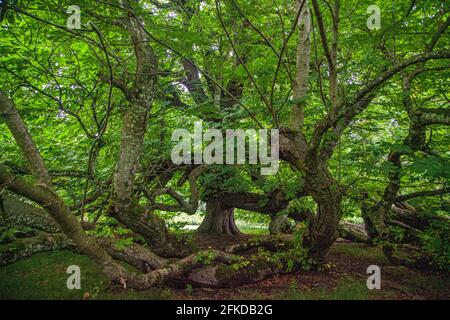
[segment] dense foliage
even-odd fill
[[[117,239],[116,248],[122,250],[134,244],[145,244],[161,256],[175,256],[185,252],[178,247],[194,240],[176,234],[185,234],[186,213],[204,220],[199,231],[237,234],[234,218],[273,227],[279,222],[295,224],[295,244],[288,257],[276,252],[270,260],[287,260],[288,268],[299,262],[308,268],[313,260],[321,262],[334,239],[341,219],[365,224],[371,242],[381,245],[392,260],[408,264],[412,258],[395,252],[413,247],[415,258],[447,271],[450,265],[449,192],[450,171],[449,44],[450,4],[445,1],[396,0],[391,2],[370,0],[290,1],[281,0],[71,1],[5,1],[1,10],[0,39],[1,102],[0,120],[0,185],[3,195],[13,193],[46,209],[56,193],[76,220],[61,218],[65,208],[49,209],[65,233],[80,222],[89,236]],[[196,121],[201,120],[205,128],[228,129],[280,128],[280,168],[276,175],[260,176],[260,165],[176,165],[171,162],[172,132],[180,127],[192,132]],[[12,127],[9,105],[18,111],[37,147],[32,150]],[[30,234],[28,229],[3,223],[0,242],[9,243],[16,235]],[[381,29],[369,29],[366,23],[370,4],[381,7]],[[81,29],[66,27],[71,2],[81,9]],[[56,192],[37,196],[10,181],[13,175],[38,190],[42,185]],[[106,257],[85,249],[82,234],[73,241],[97,262]],[[31,166],[41,157],[51,181]],[[208,253],[210,262],[227,260],[214,252]]]

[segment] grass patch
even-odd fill
[[[250,235],[269,235],[269,231],[268,228],[258,228],[250,226],[239,226],[239,231],[240,231],[245,234]]]
[[[377,246],[371,246],[363,244],[355,244],[351,243],[353,244],[349,244],[334,246],[329,250],[341,254],[353,257],[362,260],[376,264],[382,265],[383,264],[389,264],[389,262],[383,253],[381,247]]]
[[[127,290],[119,293],[113,293],[109,290],[110,282],[102,273],[99,267],[86,256],[63,250],[50,252],[38,253],[29,258],[22,260],[10,265],[0,268],[0,299],[82,299],[85,292],[89,293],[91,299],[171,299],[171,292],[169,289],[158,289],[142,291]],[[71,290],[67,289],[66,284],[67,279],[70,275],[65,273],[69,265],[79,265],[81,272],[81,290]]]

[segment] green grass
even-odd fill
[[[363,244],[347,244],[349,245],[344,245],[332,247],[331,251],[363,260],[369,262],[381,265],[385,264],[389,264],[389,262],[383,253],[381,247],[377,246],[371,246]]]
[[[35,254],[30,258],[22,260],[10,265],[0,268],[0,299],[82,299],[85,292],[89,292],[90,299],[171,299],[171,294],[169,289],[159,289],[137,292],[133,290],[129,290],[119,293],[111,293],[108,289],[110,281],[102,274],[100,269],[90,259],[85,256],[62,250]],[[79,265],[81,272],[81,290],[71,290],[67,289],[66,284],[67,279],[70,275],[66,274],[66,270],[69,265]]]
[[[269,235],[269,231],[268,228],[257,228],[249,226],[240,226],[239,229],[242,233],[249,235]]]

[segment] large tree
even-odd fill
[[[9,215],[24,207],[14,201],[31,200],[44,210],[37,215],[47,222],[46,211],[58,226],[52,229],[102,266],[111,280],[140,288],[149,287],[189,273],[191,282],[200,281],[193,270],[203,265],[202,259],[227,265],[243,259],[230,253],[239,250],[196,252],[187,239],[169,231],[164,216],[171,212],[194,214],[205,210],[198,232],[234,235],[240,234],[235,222],[235,212],[241,209],[272,218],[271,231],[281,233],[288,218],[306,224],[300,251],[306,249],[308,257],[320,265],[338,235],[338,226],[349,207],[361,207],[369,236],[391,241],[387,225],[405,223],[400,219],[391,219],[397,203],[417,197],[448,194],[448,188],[413,188],[410,195],[400,193],[403,159],[421,153],[446,161],[439,149],[445,144],[445,134],[427,135],[427,128],[449,124],[448,109],[439,105],[446,97],[449,52],[447,31],[450,19],[448,8],[443,2],[429,4],[426,14],[415,2],[394,4],[395,16],[389,19],[383,6],[381,30],[369,30],[366,26],[368,1],[262,1],[211,0],[207,1],[142,1],[80,2],[82,29],[66,28],[68,1],[27,3],[19,1],[7,7],[8,22],[2,25],[0,68],[4,77],[0,95],[0,116],[8,129],[0,131],[0,185],[5,191]],[[280,129],[280,169],[275,176],[260,175],[261,165],[232,165],[174,164],[170,158],[172,131],[178,128],[191,129],[201,119],[206,129]],[[377,178],[388,176],[387,184],[373,184],[374,192],[358,181],[361,175],[369,179],[384,154],[391,169],[387,175],[376,173]],[[383,132],[370,132],[367,144],[361,143],[361,131],[393,121],[400,124],[399,134],[409,131],[400,139]],[[242,282],[282,272],[283,268],[263,264],[263,268],[244,274]],[[126,272],[113,258],[127,261],[147,273],[140,275]],[[133,240],[128,249],[119,251],[114,241],[123,241],[123,233],[132,234]],[[208,285],[221,285],[232,280],[214,278],[206,281]],[[391,143],[390,148],[370,146],[379,140]],[[442,176],[429,181],[434,187],[442,184]],[[425,90],[415,93],[413,84],[416,80]],[[114,233],[120,240],[104,238],[106,232]],[[273,249],[272,239],[260,244]],[[417,107],[415,99],[432,107]],[[86,229],[95,230],[96,237],[86,234]],[[437,140],[437,147],[430,148],[431,140]],[[383,104],[393,105],[389,114]],[[357,152],[366,153],[359,162]],[[182,258],[174,262],[165,258]],[[381,197],[375,193],[385,189]]]

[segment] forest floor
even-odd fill
[[[245,299],[287,299],[291,300],[318,299],[347,299],[351,300],[374,299],[450,299],[450,275],[426,270],[415,270],[404,267],[390,265],[379,248],[377,247],[338,241],[332,247],[329,254],[329,260],[333,265],[332,270],[327,272],[305,271],[272,277],[257,283],[226,289],[194,288],[190,286],[183,288],[158,288],[143,291],[125,290],[116,286],[111,286],[95,264],[85,256],[68,251],[59,251],[40,253],[0,269],[0,299],[201,299],[218,299],[222,300]],[[81,270],[81,290],[67,290],[66,285],[67,275],[66,268],[70,265],[79,265]],[[381,290],[369,290],[365,284],[368,276],[366,272],[368,265],[378,265],[381,269]],[[230,238],[222,237],[203,237],[197,240],[204,247],[222,247],[237,241]],[[239,240],[246,240],[245,236]]]

